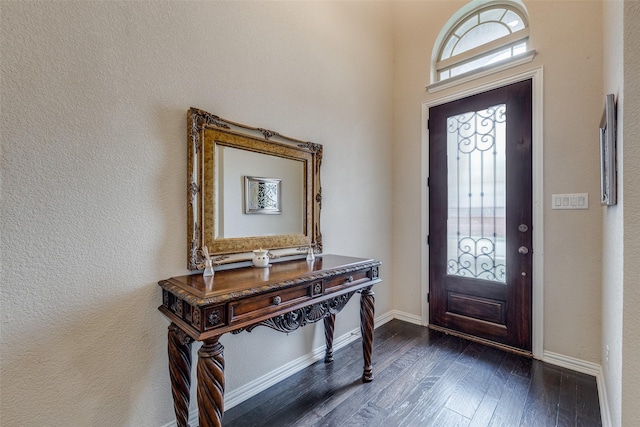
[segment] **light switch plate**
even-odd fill
[[[552,209],[568,210],[581,209],[588,209],[588,193],[571,193],[569,194],[552,194]]]

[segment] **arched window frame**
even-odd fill
[[[440,31],[433,48],[431,62],[431,83],[427,87],[428,92],[434,92],[466,82],[493,73],[525,63],[532,61],[536,52],[529,46],[529,23],[527,10],[520,0],[503,1],[487,0],[475,0],[464,6],[450,18]],[[462,23],[471,17],[485,11],[499,8],[508,9],[519,15],[524,24],[524,28],[502,37],[496,39],[454,56],[441,61],[440,57],[447,43]],[[458,66],[517,44],[527,41],[526,51],[488,65],[481,66],[472,70],[441,80],[439,78],[439,71]]]

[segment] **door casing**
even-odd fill
[[[532,79],[532,175],[533,185],[532,198],[533,216],[532,221],[533,245],[532,312],[532,353],[534,358],[543,359],[543,331],[544,327],[543,314],[543,280],[544,276],[543,211],[544,206],[543,191],[543,116],[542,112],[543,100],[543,70],[541,66],[530,70],[468,89],[427,101],[422,104],[422,150],[421,177],[422,181],[421,202],[421,230],[422,242],[421,247],[422,311],[421,316],[423,325],[429,325],[428,318],[429,313],[427,299],[429,288],[429,248],[427,244],[429,229],[428,217],[429,213],[429,201],[427,184],[429,159],[429,132],[427,126],[429,115],[429,108],[459,99],[528,79]]]

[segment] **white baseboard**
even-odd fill
[[[552,352],[548,351],[544,351],[542,361],[554,365],[562,367],[596,377],[602,372],[601,366],[595,363],[589,362]]]
[[[607,395],[605,379],[601,365],[595,363],[589,362],[563,355],[547,351],[543,351],[543,362],[569,369],[589,375],[594,376],[596,380],[597,385],[602,425],[604,427],[612,427]]]
[[[427,326],[423,325],[421,316],[408,313],[396,310],[392,310],[389,314],[392,318],[388,320],[397,319],[409,323],[422,326]]]

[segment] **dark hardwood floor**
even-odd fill
[[[225,412],[223,426],[506,426],[601,426],[600,412],[595,378],[590,376],[523,357],[404,322],[394,320],[376,329],[374,340],[374,381],[365,385],[361,382],[362,362],[361,341],[356,341],[334,353],[334,363],[325,364],[322,360]]]

